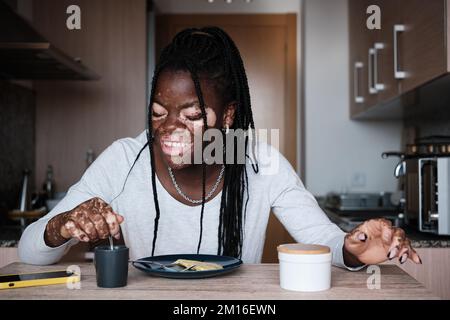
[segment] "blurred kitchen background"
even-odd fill
[[[90,163],[114,140],[129,136],[134,137],[144,130],[150,82],[158,54],[176,32],[190,26],[218,25],[228,31],[239,47],[247,69],[257,128],[280,128],[280,150],[297,170],[307,188],[314,194],[329,217],[346,231],[371,217],[385,217],[406,230],[424,261],[423,267],[407,263],[401,267],[440,296],[450,297],[450,279],[445,275],[450,266],[450,52],[447,44],[450,39],[448,0],[109,0],[0,0],[0,267],[17,259],[17,242],[26,225],[46,214],[81,176]],[[276,246],[293,240],[273,215],[268,228],[263,262],[277,262]],[[369,30],[366,25],[374,5],[381,9],[381,29]],[[81,29],[69,29],[65,23],[73,13],[71,5],[76,5],[81,14]],[[68,258],[76,259],[90,249],[79,245]]]

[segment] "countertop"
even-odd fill
[[[0,226],[0,248],[5,247],[17,247],[21,234],[21,230],[19,226]]]
[[[450,236],[442,236],[430,233],[419,232],[413,228],[406,225],[398,226],[404,229],[407,236],[410,240],[413,248],[450,248]],[[340,214],[332,210],[321,207],[333,223],[335,223],[342,229],[346,232],[353,228],[360,223],[361,217],[357,217],[349,215],[344,214]],[[370,219],[369,215],[366,219]]]
[[[0,248],[13,248],[18,246],[19,241],[17,240],[0,240]]]
[[[422,285],[395,265],[387,264],[380,266],[380,289],[368,289],[367,284],[369,278],[374,273],[367,273],[366,269],[354,272],[332,267],[332,288],[326,291],[311,293],[293,292],[282,289],[279,285],[279,264],[245,264],[235,271],[224,276],[206,279],[190,280],[168,279],[150,276],[130,266],[127,286],[122,288],[108,289],[96,287],[95,270],[92,263],[81,263],[81,289],[69,289],[63,284],[46,286],[0,290],[0,299],[156,299],[178,300],[183,299],[220,299],[227,300],[254,299],[258,300],[265,299],[371,299],[438,299]],[[65,269],[69,264],[61,264],[49,266],[36,266],[19,263],[14,263],[0,269],[0,274],[24,273]]]

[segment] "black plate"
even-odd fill
[[[213,255],[195,254],[177,254],[175,255],[165,255],[141,258],[140,261],[151,261],[167,265],[172,263],[179,259],[197,260],[198,261],[216,263],[222,265],[224,269],[201,271],[189,271],[180,272],[174,270],[181,270],[183,267],[169,267],[175,271],[165,270],[157,265],[149,264],[142,264],[138,262],[131,263],[134,267],[151,275],[169,278],[186,279],[194,279],[212,277],[228,273],[238,268],[242,264],[242,260],[233,257]]]

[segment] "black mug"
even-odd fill
[[[99,246],[94,249],[94,262],[96,273],[97,286],[100,287],[109,288],[122,287],[127,285],[128,270],[129,252],[128,247],[122,245],[114,246],[112,250],[110,246]]]

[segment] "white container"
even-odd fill
[[[311,292],[328,290],[331,286],[331,268],[332,254],[329,247],[320,245],[314,245],[297,243],[295,244],[285,244],[277,247],[278,252],[280,275],[280,285],[283,289],[295,291]]]

